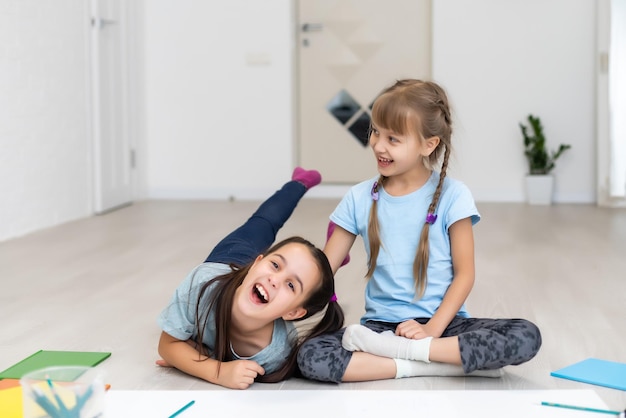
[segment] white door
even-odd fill
[[[380,90],[401,78],[429,78],[431,73],[431,8],[429,0],[298,0],[298,132],[298,162],[302,167],[320,169],[326,184],[352,184],[377,174],[371,151],[367,145],[367,134],[370,118],[370,106]]]
[[[91,41],[92,67],[92,114],[94,154],[94,211],[99,214],[132,202],[131,173],[133,158],[130,142],[128,114],[129,114],[127,45],[128,33],[126,7],[124,0],[92,0]]]

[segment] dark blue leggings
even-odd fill
[[[213,262],[227,264],[233,263],[238,266],[244,266],[253,261],[257,256],[266,252],[275,241],[277,233],[291,215],[299,202],[307,190],[303,184],[294,180],[284,183],[283,187],[262,203],[252,216],[241,226],[232,232],[220,241],[206,258],[205,262]]]

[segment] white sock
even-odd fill
[[[418,360],[424,362],[429,363],[429,353],[432,337],[416,340],[398,336],[390,332],[378,333],[360,324],[354,324],[347,327],[343,336],[342,344],[345,349],[351,351],[363,351],[383,357],[411,360]]]
[[[394,359],[397,369],[395,378],[398,379],[407,377],[430,376],[467,376],[486,377],[497,378],[503,375],[503,369],[487,370],[477,370],[468,374],[464,373],[462,366],[436,362],[426,363],[419,361],[415,361],[403,359]]]

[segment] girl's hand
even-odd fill
[[[250,360],[232,360],[234,361],[222,362],[220,366],[219,373],[215,381],[219,385],[233,389],[246,389],[253,383],[255,378],[260,374],[263,375],[265,372],[263,368],[257,362]]]
[[[395,334],[406,338],[419,340],[428,337],[439,337],[439,335],[426,324],[423,325],[414,320],[408,320],[401,323],[397,326]]]
[[[264,375],[265,371],[257,362],[250,360],[238,360],[223,362],[204,356],[195,349],[195,342],[190,340],[180,340],[162,331],[159,343],[159,354],[162,358],[157,360],[156,364],[163,367],[174,367],[188,374],[222,386],[234,389],[247,389],[259,374]]]
[[[339,268],[347,262],[346,260],[349,256],[349,252],[356,238],[356,235],[352,234],[339,226],[335,225],[330,236],[328,238],[323,251],[327,256],[334,275]]]

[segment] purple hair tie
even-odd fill
[[[334,292],[330,299],[330,302],[336,302],[337,300],[336,292],[335,294]]]
[[[379,197],[378,188],[378,181],[375,181],[371,190],[371,196],[374,201],[378,201]]]
[[[426,223],[431,224],[431,225],[434,224],[437,218],[437,215],[433,213],[428,213],[426,217]]]

